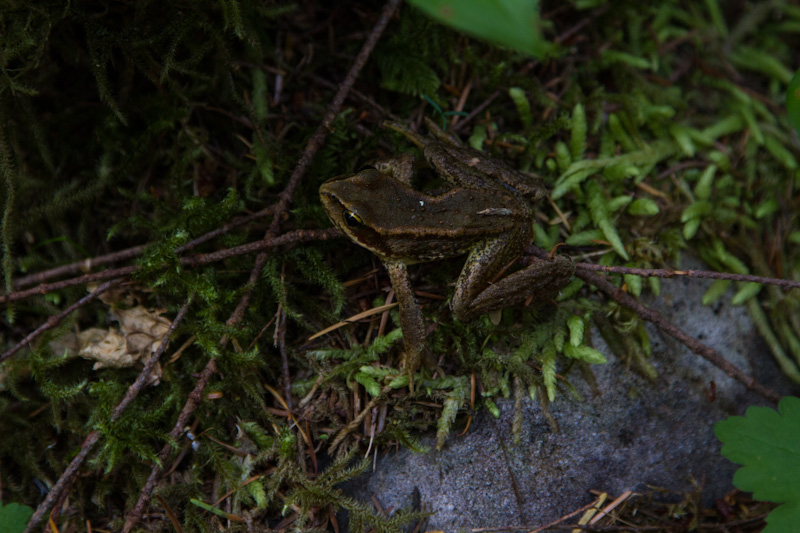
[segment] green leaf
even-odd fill
[[[794,75],[790,83],[787,88],[786,95],[786,104],[787,112],[790,122],[797,132],[800,133],[800,69]]]
[[[10,533],[21,533],[25,528],[28,521],[33,513],[33,509],[27,506],[15,503],[11,503],[4,505],[0,504],[0,523],[3,527],[2,531]]]
[[[375,397],[379,396],[381,391],[381,387],[373,377],[366,373],[362,372],[358,372],[354,377],[355,380],[362,385],[365,389],[371,396]]]
[[[735,416],[719,422],[714,427],[715,434],[723,443],[722,454],[734,463],[743,465],[734,476],[734,485],[741,490],[751,492],[756,499],[783,504],[769,515],[764,533],[775,533],[795,530],[800,520],[800,397],[784,397],[780,403],[778,412],[770,408],[753,406],[748,408],[745,417]]]
[[[715,280],[703,296],[702,301],[703,305],[708,305],[718,300],[727,290],[730,286],[731,282],[730,280]]]
[[[587,202],[590,212],[592,220],[601,231],[614,250],[622,257],[628,261],[629,258],[621,239],[614,225],[609,216],[609,204],[597,182],[591,181],[586,185],[585,190],[587,197]]]
[[[570,149],[573,161],[582,159],[586,148],[586,142],[587,126],[584,106],[580,102],[573,108],[572,119],[572,127],[570,145]]]
[[[514,49],[538,58],[543,57],[550,48],[550,44],[542,40],[539,28],[539,17],[538,2],[530,0],[409,0],[409,2],[435,20],[481,39]]]
[[[741,287],[734,296],[730,302],[734,305],[740,305],[746,302],[760,292],[762,285],[755,282],[749,282],[742,285]]]
[[[639,215],[650,216],[658,214],[660,210],[655,201],[649,198],[638,198],[631,203],[627,208],[627,212],[632,215]]]
[[[513,101],[516,107],[521,120],[525,128],[530,128],[532,124],[532,117],[530,104],[524,90],[518,87],[511,87],[508,91],[509,96]]]
[[[580,346],[583,341],[583,339],[585,324],[582,318],[576,315],[571,315],[567,320],[567,324],[570,334],[570,344],[575,347]]]
[[[594,348],[584,345],[575,347],[570,344],[565,346],[564,354],[568,357],[585,361],[590,364],[605,364],[607,361],[604,355],[599,351]]]

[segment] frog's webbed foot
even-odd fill
[[[527,267],[511,274],[488,286],[482,291],[469,300],[460,299],[457,292],[450,306],[458,320],[469,321],[482,314],[507,307],[521,304],[532,297],[532,305],[541,305],[556,297],[562,288],[568,284],[575,272],[575,266],[570,258],[556,255],[553,259],[538,261]]]

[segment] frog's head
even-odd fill
[[[398,207],[392,205],[392,191],[397,185],[396,181],[375,169],[368,169],[355,174],[342,175],[330,179],[323,183],[319,190],[322,205],[333,224],[352,241],[371,251],[383,259],[391,255],[385,236],[385,231],[390,223],[391,212]]]

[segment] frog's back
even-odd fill
[[[478,243],[510,231],[524,221],[517,204],[519,200],[515,195],[501,192],[489,195],[482,192],[466,189],[453,189],[438,196],[429,196],[378,172],[361,174],[347,181],[337,192],[339,201],[346,209],[355,213],[363,224],[361,228],[345,228],[352,238],[381,257],[385,261],[399,261],[407,263],[425,262],[465,253]]]

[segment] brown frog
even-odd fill
[[[408,154],[379,161],[371,168],[353,174],[334,177],[322,184],[319,191],[324,209],[335,226],[351,240],[375,253],[387,268],[398,301],[406,355],[405,369],[411,379],[426,345],[423,317],[410,283],[406,265],[469,253],[457,282],[450,306],[456,318],[466,322],[483,313],[522,303],[532,295],[535,302],[542,303],[552,298],[568,283],[575,270],[571,259],[561,256],[538,262],[495,281],[492,281],[532,238],[532,204],[547,195],[542,182],[532,181],[504,163],[462,144],[457,138],[442,131],[431,121],[426,121],[432,136],[424,137],[397,123],[385,123],[387,127],[403,134],[423,150],[425,159],[432,169],[452,187],[442,194],[430,195],[414,189],[415,160]]]

